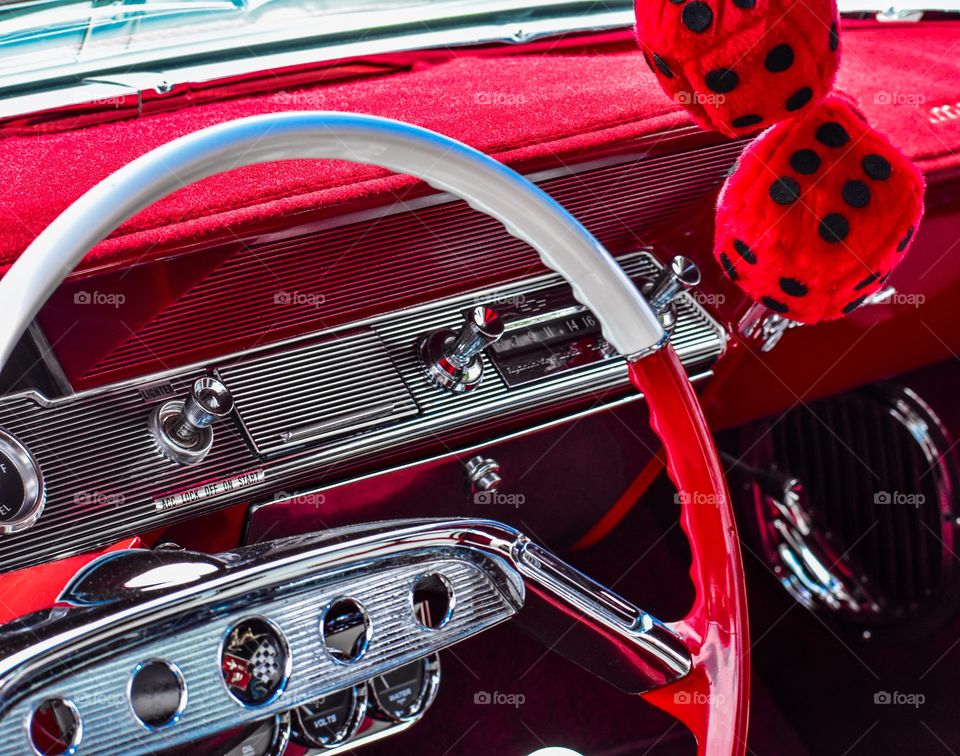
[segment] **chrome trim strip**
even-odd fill
[[[16,90],[39,85],[44,81],[36,69],[18,76],[5,76],[0,91],[10,93],[0,100],[0,120],[32,118],[66,108],[108,103],[124,115],[144,112],[153,100],[163,101],[164,96],[174,95],[193,84],[208,88],[219,83],[233,82],[269,71],[279,71],[393,53],[497,44],[517,44],[571,33],[598,32],[631,27],[635,21],[632,11],[606,11],[503,24],[479,24],[428,32],[420,22],[400,26],[382,23],[382,13],[371,15],[371,21],[381,28],[370,28],[362,41],[340,42],[345,30],[333,30],[325,18],[323,35],[313,35],[315,43],[307,49],[245,56],[218,62],[160,66],[155,54],[138,56],[132,53],[114,59],[112,66],[105,70],[102,59],[78,60],[70,69],[57,69],[57,81],[72,81],[82,79],[80,84],[32,94],[15,94]],[[154,69],[141,75],[142,82],[133,82],[121,73],[143,65]],[[285,32],[280,42],[289,43],[289,32]],[[265,40],[256,47],[267,47],[271,41]],[[503,2],[504,7],[516,7],[514,2]],[[415,33],[398,33],[402,28]],[[205,44],[204,50],[208,53],[213,49]]]
[[[180,551],[132,550],[105,555],[81,570],[60,596],[60,609],[0,629],[0,755],[22,753],[26,731],[19,723],[37,702],[54,695],[82,701],[81,713],[88,735],[85,753],[140,753],[188,742],[244,722],[251,722],[359,683],[447,647],[522,612],[526,626],[539,626],[542,612],[526,617],[527,598],[546,599],[553,620],[581,625],[593,638],[588,669],[601,676],[630,677],[635,693],[670,682],[690,672],[691,656],[679,638],[654,618],[582,574],[511,527],[491,520],[453,519],[373,523],[255,545],[216,556]],[[273,623],[289,645],[293,664],[283,694],[255,709],[235,705],[223,685],[218,653],[223,633],[237,621],[255,615]],[[143,658],[160,658],[177,665],[194,693],[177,726],[145,734],[125,705],[109,694]],[[317,627],[323,605],[338,596],[352,596],[370,612],[373,633],[367,654],[350,664],[336,664],[323,650]],[[406,587],[423,571],[442,573],[458,594],[457,608],[447,623],[433,629],[424,628],[410,609]]]

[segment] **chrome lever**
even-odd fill
[[[465,324],[457,334],[451,329],[441,329],[430,334],[421,340],[418,346],[418,352],[424,373],[431,382],[443,389],[457,393],[469,391],[479,386],[483,378],[484,369],[481,355],[484,350],[498,340],[504,334],[504,323],[495,309],[481,305],[472,309]]]
[[[234,399],[228,388],[219,380],[211,376],[203,376],[193,383],[185,399],[169,401],[157,407],[150,416],[149,428],[162,454],[170,460],[179,464],[194,464],[203,460],[212,448],[213,440],[212,422],[230,415],[234,407]]]
[[[700,283],[701,275],[699,268],[691,259],[678,255],[662,268],[653,279],[643,286],[642,293],[667,332],[671,331],[677,320],[675,302],[677,297]]]

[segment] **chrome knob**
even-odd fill
[[[228,416],[234,407],[234,399],[228,388],[219,380],[211,376],[203,376],[193,383],[185,399],[169,401],[157,407],[150,416],[149,428],[164,456],[179,464],[194,464],[203,460],[212,448],[214,435],[212,425],[216,420]]]
[[[680,294],[699,284],[701,280],[701,275],[698,267],[691,259],[681,256],[675,256],[643,290],[646,299],[657,314],[665,312]]]
[[[468,460],[465,466],[470,487],[474,493],[490,491],[498,489],[502,483],[499,464],[491,458],[485,458],[479,455]]]
[[[187,441],[194,438],[216,420],[229,415],[234,405],[234,400],[226,386],[215,378],[206,376],[197,380],[192,386],[179,415],[172,424],[172,432],[177,438]]]
[[[458,334],[450,329],[441,329],[422,339],[419,344],[419,355],[423,369],[429,380],[444,389],[455,392],[470,391],[481,383],[483,376],[482,352],[504,334],[504,325],[499,315],[494,309],[484,306],[477,306],[470,311],[466,322]]]

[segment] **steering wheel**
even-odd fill
[[[245,165],[289,159],[326,158],[366,163],[413,176],[462,199],[472,207],[499,220],[510,233],[532,245],[547,266],[561,274],[572,287],[575,298],[594,312],[609,343],[628,359],[631,383],[647,397],[653,427],[664,443],[669,472],[681,496],[681,524],[690,542],[695,600],[688,617],[670,626],[690,649],[694,667],[686,677],[643,695],[651,702],[673,714],[692,730],[701,754],[743,754],[746,748],[749,666],[748,630],[741,558],[732,507],[717,453],[695,394],[654,312],[612,257],[569,212],[518,173],[466,145],[425,129],[377,117],[329,112],[297,112],[252,117],[214,126],[175,140],[131,162],[88,191],[44,230],[0,281],[0,298],[6,313],[0,325],[0,366],[5,365],[14,347],[42,305],[90,249],[130,217],[172,192],[203,178]]]

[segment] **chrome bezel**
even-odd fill
[[[209,426],[197,429],[194,443],[188,446],[179,443],[169,430],[169,425],[181,415],[185,404],[184,400],[170,400],[156,407],[149,416],[148,427],[158,449],[163,456],[172,462],[183,465],[197,464],[203,460],[212,448],[213,440],[213,429]]]
[[[179,722],[188,704],[188,688],[183,673],[177,665],[163,658],[151,658],[139,663],[131,672],[126,687],[127,705],[134,719],[148,732],[155,732],[172,726]],[[162,664],[173,673],[179,684],[180,698],[177,709],[169,720],[159,725],[151,725],[144,721],[137,713],[134,707],[132,686],[135,678],[142,669],[151,664]]]
[[[218,669],[216,676],[221,686],[232,700],[243,708],[250,710],[256,710],[273,703],[279,699],[286,689],[292,672],[292,652],[286,635],[278,625],[267,617],[257,614],[253,614],[242,617],[231,623],[224,632],[218,645],[217,660]],[[222,671],[222,661],[226,642],[235,626],[253,620],[259,620],[268,625],[275,633],[285,653],[285,657],[283,675],[277,688],[270,697],[256,704],[247,703],[238,697],[227,684]]]
[[[42,513],[46,500],[46,489],[41,470],[27,448],[12,434],[0,429],[0,451],[11,463],[20,476],[24,492],[17,516],[12,520],[0,522],[0,534],[16,533],[27,529],[37,522]]]
[[[431,632],[438,630],[446,625],[453,616],[457,600],[455,591],[451,582],[443,573],[432,571],[418,574],[411,582],[408,593],[408,599],[411,613],[418,625],[426,631]],[[435,625],[431,626],[422,622],[416,612],[415,592],[420,581],[429,578],[437,578],[445,589],[448,597],[447,609],[443,616]]]
[[[72,713],[75,718],[77,728],[74,737],[68,748],[57,756],[71,756],[77,753],[82,740],[83,732],[83,721],[78,708],[71,699],[55,696],[51,696],[42,700],[30,708],[29,712],[24,722],[27,740],[35,756],[46,756],[35,745],[31,736],[31,723],[36,712],[46,701],[57,700],[64,704]]]
[[[401,716],[390,713],[381,701],[379,697],[373,680],[368,682],[369,691],[372,702],[371,713],[387,721],[398,722],[408,722],[417,720],[428,710],[433,703],[439,690],[440,680],[440,663],[438,654],[433,654],[416,661],[424,665],[424,681],[411,713]]]
[[[318,630],[323,650],[326,656],[337,664],[343,666],[349,666],[361,660],[365,655],[369,647],[373,634],[373,626],[368,610],[359,600],[347,595],[341,595],[335,597],[326,604],[320,616]],[[332,652],[328,646],[324,629],[327,615],[333,606],[344,601],[349,601],[355,604],[359,608],[364,619],[364,627],[363,642],[358,653],[354,657],[347,659],[341,658]]]
[[[292,727],[292,739],[299,744],[309,748],[331,749],[339,747],[352,738],[358,731],[367,714],[369,703],[367,684],[359,684],[348,689],[353,695],[352,709],[344,727],[337,731],[329,742],[323,743],[311,737],[302,723],[300,706],[291,712],[291,718],[295,723],[295,731]]]

